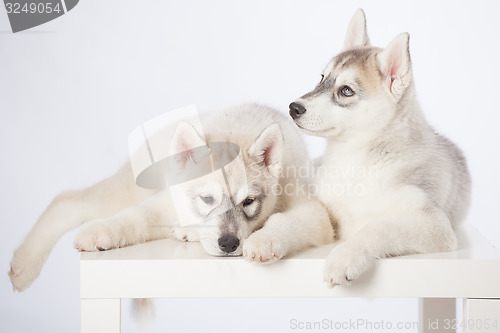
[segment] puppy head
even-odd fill
[[[177,174],[178,179],[191,179],[171,187],[178,216],[182,223],[196,228],[203,246],[209,254],[217,256],[232,256],[241,255],[243,241],[254,231],[262,227],[267,218],[273,213],[277,200],[275,188],[279,181],[281,170],[281,156],[283,148],[283,137],[279,124],[272,124],[255,138],[226,138],[208,133],[206,142],[193,127],[186,123],[180,123],[172,139],[172,151],[176,154],[169,171]],[[186,173],[189,177],[185,178]]]
[[[411,82],[411,64],[409,52],[409,35],[405,33],[399,35],[384,49],[370,46],[366,30],[366,22],[364,13],[360,8],[352,18],[346,34],[343,51],[331,60],[321,75],[321,80],[313,90],[290,104],[290,114],[299,128],[308,134],[327,137],[335,137],[381,130],[393,117],[403,96]]]

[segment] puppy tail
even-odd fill
[[[154,300],[147,298],[137,298],[133,300],[133,314],[135,318],[140,326],[144,327],[150,324],[154,319],[155,315],[155,311]]]

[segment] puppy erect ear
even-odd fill
[[[369,41],[366,30],[366,20],[364,12],[362,9],[358,9],[355,13],[350,22],[347,30],[345,39],[344,44],[344,50],[348,50],[354,48],[369,46]]]
[[[248,150],[248,155],[256,160],[260,164],[266,167],[272,176],[278,178],[281,172],[281,162],[284,140],[281,128],[278,123],[274,123],[269,126],[261,133]]]
[[[184,121],[183,121],[178,124],[171,141],[170,151],[171,155],[175,154],[175,158],[176,162],[180,164],[183,168],[190,159],[193,163],[197,163],[195,155],[194,149],[198,147],[202,147],[207,145],[205,141],[199,134],[195,128],[190,124]]]
[[[383,51],[377,55],[377,61],[384,82],[384,86],[393,97],[399,100],[411,81],[411,63],[409,51],[409,33],[402,33],[392,40],[388,46]]]

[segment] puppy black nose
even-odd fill
[[[296,119],[300,117],[306,112],[306,108],[302,105],[298,103],[294,102],[289,105],[290,112],[289,110],[289,112],[290,116],[294,119]]]
[[[239,246],[240,242],[238,238],[233,235],[228,234],[221,236],[218,240],[219,248],[224,252],[228,254],[234,252]]]

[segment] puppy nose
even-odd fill
[[[296,119],[300,117],[306,112],[306,108],[302,105],[298,103],[294,102],[289,105],[290,112],[289,110],[289,112],[290,116],[294,119]]]
[[[228,254],[234,252],[239,246],[240,242],[238,238],[233,235],[228,234],[221,236],[218,240],[219,248],[224,252]]]

